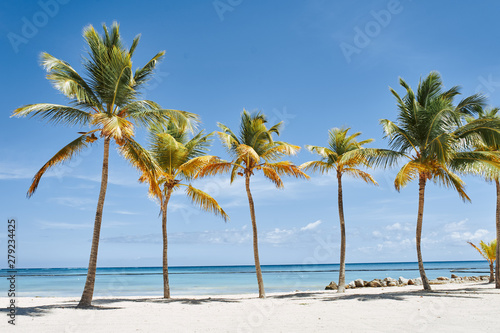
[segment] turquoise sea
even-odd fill
[[[169,272],[171,292],[173,296],[194,295],[212,295],[254,293],[258,292],[254,266],[202,266],[200,267],[170,267]],[[95,296],[162,296],[162,267],[111,267],[97,269]],[[86,276],[86,268],[29,268],[16,270],[16,296],[80,296],[83,289]],[[338,280],[338,264],[325,264],[321,265],[263,265],[262,269],[266,293],[314,290],[322,290],[329,282]],[[358,263],[346,265],[346,283],[359,278],[366,280],[389,277],[396,278],[402,276],[406,278],[419,278],[418,265],[414,262],[404,262],[402,263]],[[426,262],[425,267],[428,278],[433,279],[439,276],[449,277],[452,273],[460,276],[489,275],[489,269],[486,261],[449,261],[447,262]],[[12,274],[3,268],[0,272],[0,288],[6,296],[9,284],[8,277]]]

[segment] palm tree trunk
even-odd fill
[[[495,281],[494,264],[493,260],[492,262],[491,260],[489,264],[490,268],[490,274],[489,283],[491,283]]]
[[[421,250],[421,240],[422,228],[424,205],[424,199],[426,180],[425,176],[421,175],[419,177],[419,202],[417,223],[416,232],[416,244],[418,260],[418,264],[421,278],[423,284],[424,290],[431,290],[431,288],[425,273],[422,257]]]
[[[250,190],[250,175],[246,174],[245,182],[246,186],[246,190],[248,198],[252,223],[253,237],[253,244],[255,264],[259,291],[259,298],[265,298],[264,286],[260,264],[258,249],[258,238],[256,221],[255,214],[254,204],[252,196]]]
[[[169,279],[168,274],[168,261],[167,252],[168,248],[167,229],[167,208],[170,197],[172,193],[172,188],[168,188],[166,196],[162,206],[162,224],[163,246],[163,276],[164,298],[170,299]]]
[[[342,174],[337,171],[338,189],[338,207],[340,224],[341,236],[340,264],[339,271],[339,280],[337,292],[341,293],[345,292],[345,265],[346,243],[346,237],[344,216],[343,205],[343,201],[342,184],[341,180]]]
[[[497,204],[496,209],[496,236],[497,242],[496,255],[495,276],[496,288],[500,290],[500,183],[498,179],[496,179]]]
[[[109,152],[110,138],[104,138],[104,151],[102,171],[101,186],[97,206],[93,234],[90,257],[89,262],[87,276],[85,286],[79,303],[77,307],[79,308],[90,307],[92,301],[94,289],[95,281],[97,259],[100,234],[102,218],[104,202],[107,188],[108,176]]]

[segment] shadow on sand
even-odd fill
[[[356,300],[364,302],[368,301],[387,300],[405,301],[417,297],[425,297],[452,298],[456,299],[463,298],[474,298],[481,299],[482,295],[491,294],[499,294],[495,289],[478,288],[473,286],[468,286],[459,289],[435,290],[431,291],[417,290],[405,291],[395,287],[373,294],[369,292],[352,294],[348,292],[345,294],[339,294],[335,291],[327,292],[299,292],[287,294],[269,296],[268,299],[313,300],[318,300],[326,302],[333,302],[345,300]],[[101,311],[121,309],[125,306],[121,303],[131,302],[158,303],[167,304],[174,303],[179,303],[189,305],[200,305],[214,303],[239,303],[243,300],[236,298],[211,297],[203,298],[177,298],[167,299],[154,297],[156,298],[98,298],[93,300],[93,306],[82,310],[94,310]],[[79,302],[76,300],[68,300],[54,304],[26,307],[18,306],[16,315],[21,316],[40,317],[48,314],[55,309],[65,309],[77,311],[76,307]],[[0,309],[0,313],[9,314],[9,309],[5,307]],[[366,288],[367,291],[374,288]],[[247,299],[256,299],[252,297]]]
[[[481,298],[482,295],[489,294],[497,294],[494,290],[471,287],[466,288],[446,290],[435,290],[427,291],[423,290],[401,291],[401,289],[392,290],[387,289],[375,294],[368,293],[354,294],[344,293],[346,294],[340,294],[335,291],[327,292],[308,292],[288,294],[273,296],[269,298],[280,299],[310,299],[321,300],[327,302],[346,300],[371,301],[388,299],[390,300],[405,301],[415,297],[428,297],[451,298]],[[368,288],[365,290],[369,290],[373,288]],[[362,290],[360,287],[358,290]]]
[[[84,311],[89,310],[114,310],[123,308],[123,306],[113,306],[114,304],[124,302],[162,303],[166,304],[173,303],[179,303],[191,305],[200,305],[210,303],[239,303],[240,301],[236,299],[218,298],[220,297],[213,298],[210,297],[206,298],[173,298],[169,299],[159,298],[140,298],[136,299],[130,298],[116,298],[94,299],[91,307],[80,309],[76,308],[78,301],[74,300],[61,302],[57,304],[44,305],[28,307],[18,306],[16,309],[16,316],[23,316],[40,317],[49,314],[52,310],[57,309],[80,310]],[[5,308],[0,308],[0,314],[4,313],[8,314],[10,309],[3,307]]]

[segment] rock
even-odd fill
[[[421,278],[417,278],[415,279],[411,279],[408,281],[408,285],[422,285],[422,281]]]
[[[479,278],[483,281],[489,281],[489,276],[480,276]]]
[[[384,280],[383,280],[379,283],[381,283],[382,287],[387,287],[387,284],[388,282]]]
[[[437,277],[437,280],[442,281],[447,281],[450,279],[446,277]]]
[[[368,283],[368,287],[382,287],[382,282],[381,284],[380,280],[375,279],[373,280]]]
[[[398,285],[397,280],[394,279],[390,277],[386,277],[383,281],[385,281],[385,284],[382,285],[390,287],[392,286],[396,286]]]
[[[364,283],[364,287],[368,287],[369,281],[363,281]]]
[[[454,279],[456,279],[460,277],[454,274],[451,274],[451,278]]]
[[[325,290],[337,290],[338,288],[338,284],[337,286],[336,282],[332,281],[333,282],[329,282],[331,283],[325,287]]]
[[[364,281],[362,279],[358,279],[354,281],[355,285],[355,287],[364,287],[365,285],[364,286]]]
[[[432,279],[434,280],[429,280],[429,284],[433,285],[442,284],[446,284],[449,282],[445,280]]]
[[[356,288],[356,286],[355,281],[353,281],[349,282],[349,283],[346,287],[348,286],[350,288]]]
[[[408,285],[409,280],[403,277],[399,277],[399,281],[398,279],[399,285]]]

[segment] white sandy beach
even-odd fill
[[[15,327],[7,323],[6,306],[10,300],[5,297],[0,298],[3,313],[0,328],[0,332],[480,332],[500,332],[500,289],[494,289],[494,284],[480,283],[455,284],[433,285],[433,292],[423,292],[420,286],[348,289],[345,294],[338,294],[334,291],[315,291],[273,294],[269,294],[266,299],[259,299],[254,295],[240,295],[184,298],[177,297],[167,301],[157,297],[116,297],[96,298],[93,303],[95,308],[87,310],[75,310],[78,298],[60,297],[20,297],[15,300],[19,306]]]

